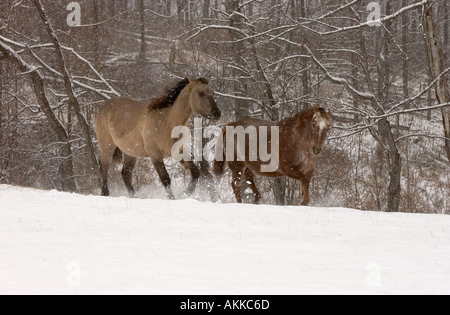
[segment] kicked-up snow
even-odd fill
[[[0,191],[0,294],[209,294],[296,294],[309,293],[336,294],[450,294],[450,216],[436,215],[392,214],[332,208],[284,207],[202,203],[194,200],[146,200],[122,198],[106,198],[19,188],[2,185]]]

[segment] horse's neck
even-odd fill
[[[189,104],[190,90],[188,85],[180,94],[174,104],[169,110],[167,117],[167,125],[171,128],[178,126],[183,126],[187,125],[188,121],[193,113],[193,112]]]
[[[303,122],[301,122],[302,116],[298,114],[294,116],[286,119],[280,122],[280,132],[286,135],[286,137],[292,141],[293,143],[297,143],[299,139],[298,136],[303,137],[306,131],[307,126],[308,125]],[[298,127],[301,126],[300,128]]]
[[[296,116],[290,117],[283,120],[279,123],[279,125],[283,131],[289,134],[291,134],[294,128],[296,128],[298,124],[298,121],[299,119],[297,115]]]

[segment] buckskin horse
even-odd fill
[[[272,139],[271,130],[273,126],[279,127],[279,158],[278,169],[273,172],[262,172],[260,167],[264,164],[259,157],[256,161],[249,160],[249,136],[245,141],[246,154],[245,155],[245,161],[239,160],[235,157],[234,161],[226,161],[226,147],[224,142],[223,150],[216,152],[216,159],[214,162],[214,173],[218,176],[223,175],[227,163],[232,173],[232,187],[238,203],[242,203],[242,199],[241,192],[243,179],[246,178],[255,195],[255,203],[259,203],[261,195],[255,183],[255,174],[261,176],[274,178],[286,176],[300,181],[302,185],[303,197],[302,205],[308,205],[310,202],[310,194],[309,190],[312,177],[313,177],[318,158],[332,122],[331,113],[323,108],[316,107],[302,112],[292,117],[283,120],[277,123],[268,121],[248,118],[226,125],[228,126],[237,127],[241,126],[245,128],[252,126],[256,127],[257,133],[261,132],[259,127],[268,127],[270,136],[266,139]],[[226,139],[226,126],[223,130],[224,135],[223,139]],[[233,148],[236,152],[237,147]],[[262,144],[258,143],[258,147]]]
[[[171,137],[173,128],[179,126],[186,126],[190,117],[195,113],[212,120],[220,119],[221,113],[214,99],[214,93],[209,84],[209,79],[201,78],[196,80],[189,78],[180,81],[164,90],[160,97],[156,98],[149,102],[138,102],[124,98],[115,98],[105,102],[96,118],[96,133],[101,153],[102,196],[109,196],[108,181],[108,170],[112,160],[119,161],[123,160],[122,176],[131,198],[135,196],[135,191],[132,184],[132,173],[138,158],[150,158],[165,188],[170,199],[175,199],[171,186],[171,180],[164,163],[164,158],[170,157],[173,144],[176,140]],[[193,162],[181,161],[182,165],[191,172],[192,179],[186,193],[189,195],[193,193],[201,173]]]

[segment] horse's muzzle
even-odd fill
[[[321,152],[321,148],[319,147],[313,147],[313,152],[315,155],[319,155]]]
[[[209,118],[209,119],[213,120],[217,120],[216,121],[220,119],[222,115],[221,111],[219,109],[215,109],[217,110],[214,110],[212,114]]]

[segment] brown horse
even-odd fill
[[[118,98],[106,101],[100,111],[96,119],[96,133],[101,152],[101,171],[103,183],[102,196],[109,196],[108,181],[108,171],[113,155],[115,161],[120,161],[124,155],[124,163],[122,171],[122,176],[130,196],[135,197],[135,191],[132,184],[132,172],[136,164],[137,158],[145,158],[150,157],[170,199],[175,199],[171,187],[171,180],[164,163],[164,158],[170,157],[172,147],[176,140],[171,138],[172,131],[174,127],[187,125],[189,118],[195,113],[212,120],[220,119],[221,113],[214,99],[214,93],[209,84],[209,79],[202,78],[197,80],[191,79],[180,80],[176,85],[166,89],[162,95],[150,102],[138,102],[123,98]],[[193,162],[182,161],[183,166],[191,172],[192,180],[187,190],[187,194],[192,194],[196,187],[200,174],[199,170]]]
[[[256,196],[255,203],[259,203],[261,195],[255,184],[255,173],[262,176],[275,178],[286,176],[298,180],[302,183],[303,193],[303,198],[302,205],[308,205],[310,201],[309,186],[314,173],[317,161],[331,124],[331,113],[322,108],[313,108],[297,114],[293,117],[285,119],[278,123],[267,121],[248,118],[240,121],[228,124],[227,126],[247,128],[252,127],[260,133],[260,127],[268,127],[269,130],[267,139],[275,139],[271,131],[273,127],[279,127],[274,129],[279,131],[279,156],[278,170],[271,172],[261,172],[261,166],[265,164],[258,158],[253,160],[249,159],[250,153],[249,136],[245,140],[245,159],[238,160],[236,153],[233,161],[225,161],[227,153],[225,142],[223,152],[217,152],[216,159],[214,162],[214,173],[219,176],[224,173],[225,164],[227,163],[232,173],[232,186],[238,203],[242,203],[241,191],[243,178],[246,178]],[[257,147],[253,146],[253,151],[262,144],[258,143]],[[226,137],[226,127],[224,130],[224,140]],[[237,143],[234,149],[237,152]],[[219,155],[223,153],[223,157]]]

